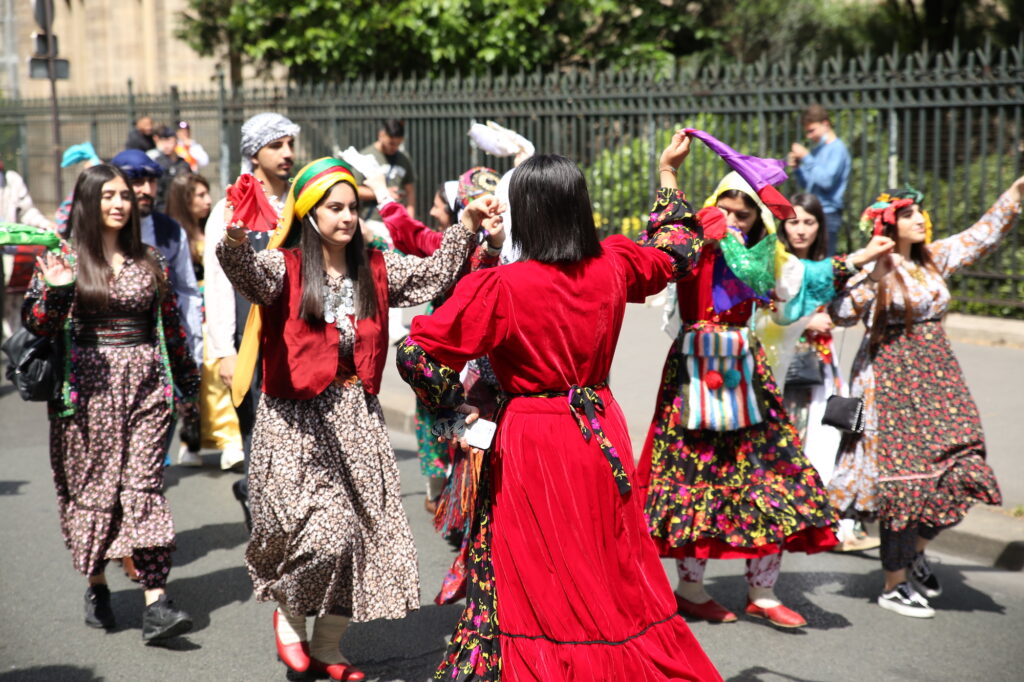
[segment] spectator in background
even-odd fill
[[[842,212],[844,205],[844,197],[851,169],[851,159],[846,147],[833,130],[827,111],[820,104],[813,104],[805,110],[802,116],[802,122],[806,136],[814,146],[811,150],[799,143],[793,143],[787,158],[788,167],[795,168],[795,176],[798,186],[803,190],[817,196],[823,206],[828,237],[827,257],[836,254],[842,222]]]
[[[383,168],[387,185],[393,198],[405,207],[411,217],[415,218],[415,172],[410,157],[401,150],[405,135],[405,126],[403,120],[389,119],[382,122],[375,142],[362,150],[362,154],[372,155]],[[360,197],[366,201],[370,207],[363,215],[364,220],[382,220],[377,210],[372,190],[364,186],[360,189]]]
[[[393,119],[382,120],[376,141],[362,150],[362,154],[373,156],[383,169],[388,189],[393,199],[405,207],[410,217],[415,219],[415,174],[411,159],[400,149],[404,141],[405,133],[404,121]],[[368,207],[362,216],[367,228],[384,239],[391,245],[392,241],[375,203],[376,199],[372,190],[362,184],[363,178],[357,175],[357,180],[360,184],[359,197]],[[408,334],[408,329],[403,323],[401,309],[391,308],[389,314],[389,338],[392,343],[398,342]]]
[[[230,391],[250,305],[249,302],[237,293],[224,272],[216,255],[216,246],[224,236],[226,228],[224,217],[227,202],[225,197],[214,206],[206,225],[204,255],[205,297],[209,355],[216,364],[217,372],[224,386]],[[240,146],[243,173],[252,173],[262,184],[268,200],[280,216],[285,204],[294,162],[295,138],[301,128],[283,115],[265,111],[250,118],[242,125]],[[235,408],[242,437],[243,450],[227,449],[222,451],[220,465],[222,469],[231,469],[247,460],[251,447],[257,405],[260,398],[261,372],[257,362],[248,392]],[[247,526],[251,531],[251,520],[249,515],[247,478],[243,476],[232,484],[233,494],[243,507]],[[253,232],[248,238],[256,251],[264,250],[269,240],[269,232]]]
[[[20,327],[20,310],[22,298],[28,287],[35,263],[35,256],[42,252],[41,247],[23,246],[12,246],[4,249],[0,264],[0,310],[3,314],[1,339],[9,337]],[[53,224],[36,208],[23,178],[16,171],[6,171],[2,159],[0,159],[0,222],[20,223],[47,229],[54,229]],[[10,269],[10,280],[5,275],[5,271]]]
[[[155,143],[153,139],[153,131],[154,125],[151,116],[142,116],[136,120],[134,128],[130,130],[125,145],[125,149],[137,149],[146,152],[156,147]]]
[[[177,129],[177,143],[175,150],[177,156],[187,162],[193,172],[196,172],[209,164],[209,155],[200,143],[192,139],[190,124],[186,121],[179,121]]]
[[[219,378],[217,371],[218,358],[211,354],[206,325],[204,320],[204,351],[199,396],[199,417],[198,428],[186,428],[194,425],[184,424],[181,433],[181,442],[176,461],[177,465],[202,466],[203,462],[198,453],[202,446],[224,452],[242,452],[243,447],[238,419],[227,389]],[[168,195],[167,214],[183,226],[188,237],[193,268],[201,290],[204,294],[204,273],[205,229],[212,207],[208,181],[200,174],[178,175],[171,184]]]
[[[178,175],[191,173],[192,170],[188,162],[178,156],[176,150],[178,140],[175,131],[169,127],[163,126],[155,133],[156,149],[146,152],[148,156],[158,163],[163,172],[158,180],[154,206],[157,211],[163,212],[165,208],[168,189],[171,183]]]

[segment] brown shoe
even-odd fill
[[[438,503],[436,499],[432,499],[426,496],[424,503],[424,509],[431,515],[435,515]]]

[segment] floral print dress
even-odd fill
[[[717,315],[712,305],[712,289],[721,272],[723,256],[714,243],[705,246],[694,271],[679,282],[677,291],[684,325],[665,362],[654,416],[642,454],[638,474],[647,491],[646,510],[651,534],[662,556],[709,558],[754,558],[783,550],[817,552],[836,544],[831,528],[837,519],[815,469],[803,454],[799,435],[786,413],[778,386],[757,336],[748,330],[754,307],[749,300]],[[688,332],[720,334],[748,339],[752,368],[750,375],[750,410],[760,413],[760,422],[726,430],[688,427],[697,406],[691,398],[691,382],[702,382],[709,393],[722,389],[723,375],[711,384],[711,373],[693,377],[688,360],[694,349],[685,347]],[[681,191],[662,188],[652,209],[650,231],[679,221],[689,212]]]
[[[1000,504],[1001,498],[995,476],[985,459],[985,444],[978,412],[941,322],[951,298],[945,279],[991,252],[1010,229],[1022,206],[1004,194],[973,227],[926,246],[938,272],[905,261],[888,279],[892,300],[887,314],[889,323],[876,348],[871,348],[870,333],[865,336],[852,368],[851,395],[864,397],[865,429],[863,435],[842,452],[829,489],[836,508],[880,516],[893,532],[920,524],[941,528],[959,522],[973,503]],[[836,324],[851,326],[862,320],[870,332],[875,317],[875,286],[866,278],[873,268],[869,265],[861,274],[851,279],[844,294],[829,307]],[[907,298],[894,281],[898,276],[906,287]]]
[[[37,269],[23,306],[23,321],[30,331],[44,336],[64,335],[71,342],[65,355],[65,384],[62,398],[50,404],[50,458],[59,507],[61,529],[76,570],[87,575],[99,574],[109,559],[132,556],[136,549],[173,548],[175,538],[170,510],[163,494],[164,444],[174,405],[172,381],[190,404],[196,400],[200,375],[189,353],[173,290],[159,297],[151,270],[130,258],[110,280],[109,303],[104,310],[83,311],[76,305],[75,284],[59,287],[47,285]],[[148,341],[132,345],[79,345],[79,335],[87,321],[147,318],[153,332]],[[166,260],[154,249],[148,251],[163,268],[165,281],[170,281]],[[73,256],[71,249],[64,245],[65,255]]]
[[[258,600],[274,600],[294,614],[351,616],[355,621],[403,617],[420,605],[416,547],[401,501],[398,469],[379,402],[355,377],[340,377],[321,394],[309,400],[286,399],[263,394],[258,405],[248,481],[253,527],[245,558]],[[468,256],[473,234],[460,225],[449,229],[439,250],[425,259],[383,252],[387,272],[389,304],[392,308],[422,304],[450,286]],[[256,253],[249,244],[233,247],[222,241],[216,251],[226,274],[240,293],[254,304],[269,305],[280,295],[286,273],[283,253],[277,249]],[[339,321],[339,361],[353,367],[354,326],[348,316]],[[324,275],[328,289],[339,293],[344,281]]]

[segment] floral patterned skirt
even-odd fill
[[[693,430],[684,428],[690,379],[678,339],[668,354],[660,386],[658,406],[643,452],[638,474],[647,491],[645,510],[651,534],[662,556],[714,558],[751,558],[785,550],[812,552],[827,549],[837,543],[831,528],[838,521],[817,473],[802,451],[799,435],[789,419],[762,347],[754,345],[756,395],[764,420],[749,427],[731,431]]]
[[[444,442],[439,442],[436,436],[431,431],[436,419],[435,414],[417,399],[415,412],[416,422],[416,434],[418,445],[418,454],[421,473],[427,478],[446,478],[450,462],[448,444]]]
[[[979,414],[940,321],[915,323],[907,334],[901,324],[892,326],[884,337],[873,360],[878,433],[875,453],[878,471],[879,515],[893,531],[920,524],[944,528],[959,522],[974,503],[1001,504],[1001,497],[994,473],[985,460],[985,445]]]
[[[59,506],[61,528],[67,547],[71,550],[75,569],[87,575],[100,571],[109,559],[131,556],[134,550],[159,547],[173,548],[175,538],[171,513],[164,495],[164,441],[172,419],[159,351],[150,346],[74,348],[78,410],[70,417],[52,419],[50,427],[50,458]]]
[[[416,548],[401,501],[398,469],[378,400],[357,382],[340,386],[332,384],[320,396],[307,400],[290,400],[264,394],[260,399],[255,426],[249,480],[253,527],[245,558],[258,600],[275,600],[293,614],[349,615],[357,622],[381,618],[400,618],[420,606]]]

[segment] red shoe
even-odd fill
[[[747,615],[758,618],[765,618],[778,627],[789,628],[796,628],[805,626],[807,623],[805,619],[794,611],[780,604],[776,606],[766,608],[758,606],[748,599],[747,605],[745,611]]]
[[[681,614],[687,615],[710,622],[717,623],[728,623],[738,621],[737,615],[730,611],[713,600],[700,604],[690,601],[674,593],[677,605],[677,611]]]
[[[309,654],[309,644],[305,641],[287,645],[282,644],[280,640],[277,636],[277,629],[279,613],[275,608],[273,616],[276,646],[279,659],[288,667],[297,672],[304,672],[310,667],[311,661]]]
[[[350,664],[342,663],[329,664],[321,661],[315,658],[310,658],[310,669],[320,673],[326,674],[333,680],[342,680],[348,682],[361,682],[366,678],[365,673]]]

